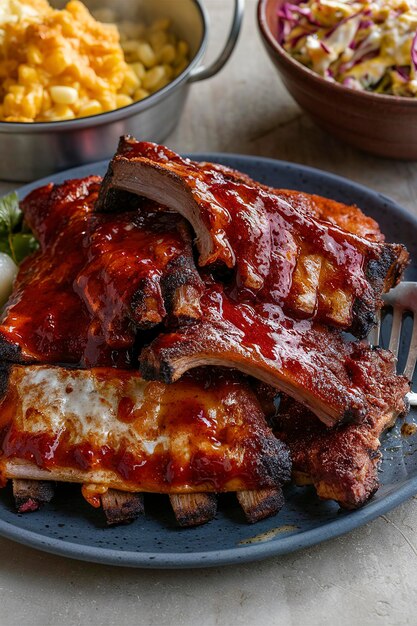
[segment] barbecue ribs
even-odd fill
[[[188,161],[163,147],[124,138],[103,182],[97,177],[44,187],[30,194],[22,203],[25,219],[41,243],[41,250],[23,263],[0,326],[0,358],[16,362],[0,368],[0,471],[4,483],[11,478],[18,511],[33,511],[53,497],[55,482],[81,482],[83,495],[93,506],[102,508],[109,524],[130,522],[144,511],[144,492],[167,494],[179,525],[201,525],[216,515],[217,493],[234,491],[249,523],[276,513],[283,505],[282,485],[289,480],[293,455],[293,474],[297,483],[313,483],[321,497],[336,499],[345,508],[361,505],[376,490],[379,436],[404,410],[408,381],[396,375],[392,354],[343,337],[341,329],[365,336],[381,303],[381,295],[399,280],[408,258],[404,247],[386,243],[376,223],[358,209],[311,195],[270,188],[224,166]],[[281,391],[281,404],[270,429],[264,418],[271,390],[261,396],[264,412],[253,390],[256,379]],[[191,232],[187,221],[194,227],[201,271],[194,266]],[[141,374],[131,366],[139,349]]]
[[[146,328],[168,320],[172,324],[198,318],[200,314],[199,300],[203,285],[194,264],[188,225],[180,216],[154,209],[141,216],[137,212],[108,216],[97,216],[92,213],[101,179],[96,176],[84,180],[70,181],[59,186],[49,185],[31,193],[22,203],[25,219],[39,240],[41,251],[25,260],[21,267],[15,287],[0,326],[0,354],[3,358],[21,362],[71,363],[89,366],[129,365],[137,328]]]
[[[241,376],[218,368],[195,373],[170,386],[155,382],[144,382],[137,372],[107,368],[79,370],[48,366],[30,366],[12,365],[1,370],[0,426],[2,455],[0,461],[2,480],[78,482],[84,484],[83,493],[93,506],[105,505],[109,520],[121,521],[121,508],[125,507],[128,520],[141,508],[141,500],[132,494],[151,492],[170,494],[173,506],[182,524],[203,522],[215,512],[214,493],[228,491],[239,492],[239,499],[249,520],[253,521],[277,512],[283,503],[281,486],[290,479],[290,462],[286,446],[276,439],[267,425],[255,396]],[[37,486],[34,497],[21,482],[15,483],[21,509],[24,497],[36,503]]]
[[[218,365],[236,368],[281,390],[308,407],[329,427],[342,420],[362,421],[368,413],[372,413],[391,403],[393,398],[386,396],[386,390],[397,382],[402,393],[404,380],[396,376],[395,367],[390,354],[382,350],[373,350],[365,343],[345,341],[338,332],[308,321],[295,321],[284,315],[278,306],[238,304],[228,296],[223,287],[209,277],[206,282],[206,291],[201,300],[203,315],[200,324],[179,328],[176,332],[160,335],[148,346],[142,350],[140,362],[143,377],[171,382],[179,379],[184,372],[202,365]]]
[[[278,304],[289,314],[301,319],[307,318],[347,330],[360,337],[365,337],[374,323],[377,309],[382,305],[381,294],[397,284],[409,257],[402,245],[379,243],[353,234],[326,221],[317,220],[299,201],[295,206],[288,201],[292,194],[279,194],[242,176],[232,176],[231,170],[205,163],[201,164],[183,158],[162,146],[124,138],[119,147],[119,152],[112,160],[100,191],[97,207],[99,211],[124,210],[119,197],[135,202],[124,193],[118,197],[116,189],[140,195],[165,205],[187,218],[195,232],[200,266],[221,264],[235,269],[236,294],[239,299]]]
[[[401,401],[368,413],[362,424],[347,424],[328,429],[304,407],[282,394],[277,414],[274,420],[274,431],[277,437],[288,444],[292,460],[292,476],[295,483],[300,485],[313,484],[319,496],[323,499],[331,499],[337,501],[343,508],[352,509],[363,505],[375,492],[379,486],[377,469],[381,458],[379,438],[385,430],[393,426],[398,416],[404,412],[404,406]],[[407,390],[407,383],[403,379],[402,388],[386,388],[386,396],[394,399],[403,396]]]
[[[365,215],[356,205],[347,205],[325,197],[293,190],[273,188],[255,181],[246,174],[226,166],[220,164],[200,162],[200,166],[217,170],[228,180],[253,186],[261,187],[270,193],[274,194],[287,201],[295,208],[300,211],[309,213],[316,218],[326,221],[349,232],[372,241],[383,243],[385,238],[376,221]],[[125,145],[128,151],[129,142],[125,140],[120,145]]]

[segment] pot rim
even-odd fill
[[[287,67],[291,72],[298,72],[305,80],[309,80],[313,82],[319,87],[338,92],[353,100],[388,106],[396,106],[400,105],[409,108],[417,107],[417,98],[380,94],[364,91],[359,91],[345,86],[339,83],[334,83],[327,80],[311,70],[290,56],[274,36],[270,29],[266,15],[266,6],[272,0],[258,0],[257,13],[257,19],[258,25],[264,40],[272,50]]]
[[[200,0],[192,0],[199,11],[203,29],[203,33],[199,47],[194,57],[180,75],[161,89],[142,100],[123,107],[91,116],[68,120],[45,122],[0,122],[0,133],[13,134],[34,134],[51,131],[58,132],[65,132],[100,126],[133,116],[151,108],[167,97],[169,93],[186,83],[191,72],[200,61],[206,50],[208,39],[208,17],[206,9]]]

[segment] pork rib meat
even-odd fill
[[[236,293],[240,299],[278,304],[288,313],[300,319],[314,319],[325,324],[348,330],[359,337],[365,337],[375,320],[376,312],[382,304],[381,294],[397,284],[409,257],[403,246],[372,241],[351,233],[329,222],[315,218],[300,202],[295,206],[290,195],[280,194],[243,176],[231,175],[226,168],[184,159],[163,146],[124,138],[108,169],[96,206],[98,211],[121,210],[122,204],[116,190],[135,194],[158,202],[183,215],[191,224],[195,232],[200,266],[222,265],[235,270]]]

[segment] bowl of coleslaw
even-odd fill
[[[267,51],[288,91],[296,101],[325,131],[358,148],[380,156],[413,160],[417,159],[417,0],[360,1],[350,0],[309,0],[290,2],[283,0],[258,0],[258,23],[262,39]]]

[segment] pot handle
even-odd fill
[[[244,12],[244,0],[234,0],[234,11],[232,23],[228,38],[222,51],[216,60],[208,66],[202,66],[191,72],[189,76],[189,82],[195,82],[206,79],[211,77],[220,71],[226,63],[234,49],[240,32],[242,20]]]

